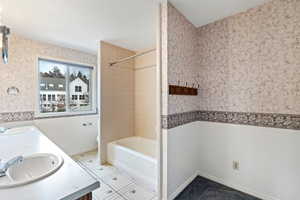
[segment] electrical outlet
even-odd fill
[[[233,166],[232,164],[233,170],[239,170],[240,166],[238,161],[233,161]]]

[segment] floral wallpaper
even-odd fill
[[[9,35],[9,63],[4,65],[1,60],[0,65],[0,114],[5,112],[4,116],[6,116],[10,113],[26,112],[32,112],[35,108],[35,101],[37,88],[36,79],[36,70],[37,66],[36,64],[38,56],[47,57],[52,57],[54,58],[68,60],[76,62],[85,63],[96,66],[97,64],[97,56],[95,55],[74,50],[53,45],[31,40],[15,34]],[[20,92],[17,96],[7,94],[7,89],[13,86],[17,87]]]
[[[300,114],[300,15],[300,0],[275,0],[261,6],[202,27],[198,28],[199,51],[199,67],[200,97],[199,102],[200,106],[200,110],[209,110],[243,112],[273,113],[296,114]]]
[[[177,9],[172,6],[172,4],[168,4],[167,37],[167,41],[168,49],[167,47],[168,65],[168,83],[171,84],[186,86],[184,85],[192,86],[192,85],[196,86],[198,82],[198,67],[197,63],[198,59],[198,33],[196,27],[187,20]],[[199,108],[198,103],[199,101],[197,96],[193,97],[189,96],[182,96],[170,95],[168,98],[168,114],[172,114],[177,113],[195,110]]]
[[[167,40],[168,50],[168,83],[173,84],[186,84],[200,83],[199,93],[198,97],[186,96],[168,96],[168,114],[180,113],[199,110],[206,111],[218,111],[264,113],[300,114],[300,0],[274,0],[260,6],[238,14],[198,28],[194,27],[185,17],[170,4],[168,4],[168,36]]]

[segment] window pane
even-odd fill
[[[90,111],[92,110],[91,101],[91,96],[90,92],[91,86],[90,86],[91,81],[92,69],[84,67],[72,66],[70,67],[69,68],[69,88],[70,110],[73,111]]]
[[[66,112],[66,102],[65,98],[66,92],[66,75],[67,67],[63,64],[39,59],[39,66],[40,78],[39,76],[40,84],[40,113],[59,112]]]

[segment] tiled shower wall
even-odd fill
[[[104,42],[100,42],[100,50],[99,54],[101,62],[100,72],[101,76],[101,102],[101,133],[100,156],[102,164],[106,162],[106,157],[107,143],[123,138],[133,136],[134,134],[134,60],[120,63],[110,67],[109,63],[135,54],[135,52]]]
[[[151,139],[156,139],[156,100],[155,102],[156,96],[156,51],[151,52],[151,53],[141,56],[134,58],[135,65],[134,70],[134,135],[144,137]]]
[[[275,0],[263,5],[199,28],[194,27],[180,12],[169,3],[167,21],[168,33],[167,42],[168,50],[167,67],[169,84],[178,83],[184,85],[187,81],[188,85],[195,83],[200,85],[198,97],[186,96],[168,96],[168,114],[176,114],[193,111],[225,111],[233,114],[237,112],[265,113],[264,117],[270,118],[269,122],[274,120],[267,113],[276,113],[300,115],[300,109],[300,61],[300,0]],[[192,121],[186,119],[181,121]]]

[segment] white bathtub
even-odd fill
[[[152,189],[156,191],[157,179],[157,160],[156,158],[157,144],[155,140],[148,139],[140,137],[131,137],[115,141],[108,144],[107,157],[109,163],[120,169],[125,171],[138,181],[148,186]]]

